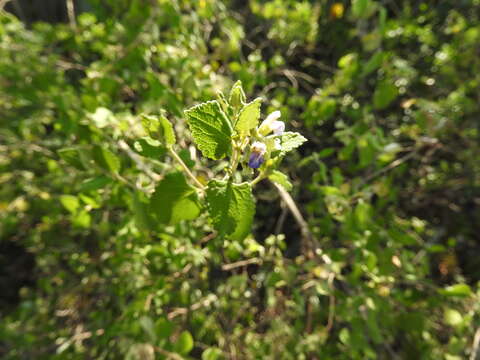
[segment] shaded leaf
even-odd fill
[[[206,193],[206,200],[210,217],[215,228],[221,236],[225,235],[234,240],[243,240],[251,230],[252,223],[255,210],[255,205],[250,184],[249,183],[237,184],[215,180],[209,182]]]
[[[194,188],[187,184],[185,177],[181,172],[175,172],[167,175],[157,186],[150,200],[150,210],[159,222],[165,224],[176,223],[182,220],[190,220],[196,218],[199,214],[200,210],[197,197]]]

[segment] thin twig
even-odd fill
[[[157,352],[164,356],[168,359],[177,360],[184,360],[184,358],[183,357],[179,355],[168,351],[164,349],[157,346],[153,346],[153,349]]]
[[[72,0],[66,0],[67,13],[68,15],[70,26],[74,29],[76,29],[76,23],[75,14],[74,1]]]
[[[476,360],[479,352],[480,340],[480,326],[476,331],[474,337],[472,345],[472,349],[471,351],[469,360]]]
[[[364,181],[363,179],[363,184],[366,184],[375,178],[378,177],[395,168],[412,158],[417,154],[417,151],[413,151],[400,158],[395,160],[385,167],[370,175],[365,177]]]
[[[284,202],[282,202],[282,208],[281,213],[277,221],[274,232],[275,235],[278,235],[281,231],[283,227],[286,217],[288,213],[288,210],[286,206],[284,206]]]
[[[329,300],[330,304],[329,305],[329,312],[327,324],[325,330],[328,335],[332,328],[334,323],[335,307],[335,299],[333,285],[333,281],[335,277],[335,276],[334,272],[330,273],[328,278],[328,282],[331,292]]]
[[[7,3],[11,1],[12,0],[0,0],[0,11],[3,11],[4,8]]]
[[[188,314],[189,311],[194,311],[200,309],[200,308],[208,306],[213,302],[217,300],[217,296],[213,294],[210,294],[210,295],[199,301],[199,302],[195,303],[188,308],[177,308],[175,309],[171,312],[167,314],[167,318],[170,320],[180,315],[183,315]]]
[[[322,253],[321,248],[312,234],[307,223],[303,217],[295,202],[291,196],[283,187],[279,185],[274,182],[272,183],[277,189],[282,199],[289,209],[300,228],[302,235],[303,239],[308,241],[311,248],[310,250],[315,250],[315,254],[316,253],[322,254],[322,260],[327,264],[331,264],[331,259],[327,255]],[[313,257],[315,255],[310,252],[309,256]]]
[[[239,261],[232,263],[222,265],[222,270],[227,271],[229,271],[239,267],[243,267],[252,264],[257,264],[261,263],[261,259],[255,257],[250,259]]]
[[[185,172],[200,189],[200,190],[204,191],[205,189],[204,185],[201,183],[199,181],[193,174],[187,166],[180,157],[173,149],[174,148],[170,147],[168,149],[173,158],[179,163]]]

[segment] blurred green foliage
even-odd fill
[[[480,1],[342,1],[90,0],[90,12],[81,13],[69,24],[34,23],[28,28],[11,14],[0,11],[0,353],[5,359],[253,359],[476,359],[474,337],[480,325],[480,210],[479,92],[480,84]],[[177,167],[163,148],[146,137],[140,113],[168,114],[184,151],[178,155],[203,180],[223,170],[194,151],[182,110],[228,90],[237,79],[241,80],[249,98],[264,97],[263,113],[281,110],[288,127],[304,134],[310,140],[282,163],[283,171],[292,175],[292,194],[307,220],[316,242],[332,261],[326,264],[319,252],[310,257],[305,237],[268,183],[257,188],[257,214],[250,234],[244,241],[219,240],[206,216],[170,223],[153,193],[159,182],[174,178]]]

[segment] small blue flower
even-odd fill
[[[263,163],[264,162],[264,158],[262,154],[256,152],[252,152],[249,159],[248,166],[254,169],[258,169]]]
[[[260,142],[256,141],[258,142],[254,142],[251,146],[251,153],[249,159],[248,166],[254,169],[258,169],[263,163],[265,161],[264,156],[264,155],[266,151],[266,146],[264,143]]]

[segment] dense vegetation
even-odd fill
[[[65,23],[25,22],[0,9],[0,320],[0,357],[7,359],[394,359],[472,359],[480,358],[480,141],[480,1],[351,1],[90,0]],[[286,155],[278,166],[277,178],[258,179],[249,206],[257,208],[253,221],[238,218],[228,231],[221,225],[223,212],[236,217],[236,199],[215,210],[194,187],[205,186],[210,179],[253,177],[244,157],[237,170],[222,157],[197,150],[195,132],[183,110],[228,93],[239,79],[249,101],[262,97],[260,120],[279,109],[288,131],[301,133],[309,140]],[[235,95],[223,109],[229,116],[235,116]],[[196,179],[183,175],[181,164],[185,163]],[[177,143],[164,142],[173,129]]]

